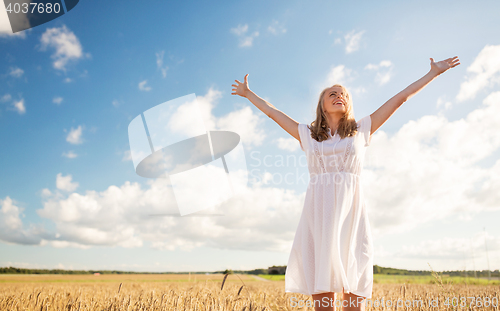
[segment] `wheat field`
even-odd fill
[[[230,274],[225,279],[221,274],[203,275],[142,275],[123,275],[0,275],[0,310],[185,310],[189,311],[202,310],[242,310],[247,311],[260,310],[314,310],[311,296],[284,292],[284,281],[262,281],[248,275]],[[441,281],[434,284],[374,284],[372,300],[366,302],[366,310],[500,310],[498,303],[500,289],[499,285],[483,285],[449,284]]]

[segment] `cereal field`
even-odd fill
[[[224,280],[224,275],[147,275],[130,274],[120,275],[0,275],[0,310],[189,310],[313,310],[311,297],[294,293],[284,293],[284,280],[270,281],[253,277],[249,275],[230,275]],[[432,284],[423,284],[419,283],[401,284],[387,282],[374,284],[373,296],[366,306],[366,310],[500,310],[498,303],[500,288],[498,284],[489,285],[449,284],[445,281]]]

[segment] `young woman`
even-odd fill
[[[443,72],[460,64],[457,56],[436,63],[431,57],[431,67],[428,73],[390,99],[370,115],[355,122],[352,105],[352,99],[345,87],[336,84],[323,90],[320,95],[316,111],[316,119],[310,125],[300,124],[250,90],[248,84],[248,73],[244,78],[244,82],[236,81],[230,94],[245,97],[264,113],[300,142],[301,149],[306,152],[310,179],[302,213],[294,240],[286,271],[285,282],[285,291],[313,296],[315,310],[334,310],[342,304],[343,311],[365,310],[365,299],[372,297],[373,275],[373,251],[370,227],[366,212],[360,178],[366,148],[370,143],[372,134],[405,102]],[[335,304],[335,293],[343,293],[343,299]]]

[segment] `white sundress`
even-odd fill
[[[300,146],[306,153],[310,179],[301,216],[293,243],[285,275],[285,292],[299,293],[309,295],[328,292],[343,293],[350,293],[370,299],[372,295],[373,279],[373,247],[370,227],[363,196],[361,176],[365,152],[371,141],[371,118],[370,114],[358,121],[358,132],[353,136],[342,139],[336,132],[333,137],[329,131],[329,138],[321,143],[312,138],[307,124],[299,124]]]

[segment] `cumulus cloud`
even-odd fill
[[[148,86],[146,86],[147,82],[147,80],[145,80],[143,81],[138,84],[139,90],[144,91],[150,91],[152,88]]]
[[[246,24],[244,25],[238,25],[237,27],[233,28],[231,28],[231,32],[237,35],[238,36],[240,36],[247,32],[248,28],[248,25]]]
[[[408,122],[400,130],[390,137],[380,129],[374,134],[370,152],[370,160],[365,165],[364,173],[367,186],[366,192],[371,208],[374,231],[379,235],[406,231],[426,222],[457,216],[464,222],[480,212],[498,210],[500,196],[496,190],[500,185],[500,159],[491,168],[481,167],[478,162],[488,157],[500,147],[500,138],[497,134],[500,126],[496,119],[500,112],[500,91],[489,95],[483,102],[482,106],[472,111],[464,118],[452,122],[443,116],[429,115]],[[489,129],[478,135],[477,129]]]
[[[63,99],[62,97],[54,97],[53,99],[53,103],[54,103],[58,105],[60,105],[62,103]]]
[[[297,195],[292,191],[260,185],[248,190],[245,194],[223,203],[220,210],[225,216],[215,217],[167,217],[176,213],[175,198],[164,180],[149,180],[147,189],[142,189],[139,184],[127,182],[120,187],[111,186],[103,192],[89,191],[84,195],[73,193],[66,197],[47,198],[42,209],[36,210],[39,215],[54,222],[59,236],[58,243],[71,243],[82,246],[97,245],[115,245],[125,247],[138,247],[143,245],[143,241],[150,241],[154,248],[171,250],[180,249],[188,250],[202,245],[219,248],[284,251],[289,247],[289,241],[294,237],[295,221],[300,215],[303,195]],[[61,247],[70,245],[60,244]]]
[[[392,62],[388,60],[383,60],[385,61],[382,61],[378,64],[369,64],[365,66],[366,71],[367,70],[373,70],[377,72],[375,79],[375,82],[379,84],[379,85],[383,85],[390,81],[390,80],[392,76],[392,71],[394,66]]]
[[[272,20],[274,21],[268,27],[268,31],[274,35],[278,35],[281,34],[286,33],[287,29],[277,21],[276,20]]]
[[[401,250],[397,251],[393,255],[400,258],[430,258],[447,260],[454,259],[460,259],[461,255],[465,254],[469,255],[484,256],[488,255],[484,251],[484,245],[487,243],[489,251],[496,253],[500,250],[500,237],[496,237],[483,233],[479,233],[475,239],[465,238],[454,238],[446,237],[438,239],[433,239],[421,241],[415,245],[403,245]]]
[[[0,102],[7,102],[11,100],[12,98],[13,97],[9,94],[7,94],[3,95],[0,99]]]
[[[167,66],[163,66],[164,51],[162,51],[157,53],[156,54],[156,61],[158,69],[160,69],[163,77],[164,78],[166,77],[167,71],[169,67]]]
[[[131,151],[129,150],[127,150],[123,152],[122,162],[126,162],[134,160],[132,158]]]
[[[9,75],[16,78],[19,78],[24,74],[24,70],[18,67],[10,67],[10,70]]]
[[[79,185],[79,183],[77,182],[72,182],[72,177],[70,174],[66,176],[62,176],[62,173],[59,173],[56,178],[56,187],[61,190],[71,192],[77,189]]]
[[[216,208],[225,216],[201,217],[175,217],[178,213],[172,189],[166,179],[148,180],[146,188],[130,181],[118,186],[113,185],[101,192],[89,190],[82,194],[69,192],[67,186],[57,186],[56,191],[42,190],[43,208],[36,211],[38,215],[54,223],[57,234],[45,235],[43,239],[58,247],[85,247],[100,245],[138,247],[148,242],[157,249],[189,249],[202,246],[231,249],[288,251],[294,235],[306,193],[296,193],[273,184],[276,176],[268,172],[260,165],[250,165],[249,170],[258,169],[251,174],[259,178],[245,189],[242,195],[233,197]],[[465,118],[451,122],[443,116],[427,116],[407,122],[400,130],[390,136],[380,129],[374,134],[364,171],[364,190],[373,231],[375,236],[408,231],[422,224],[459,215],[464,221],[480,211],[498,210],[500,179],[500,160],[492,168],[483,168],[477,164],[500,147],[500,138],[496,133],[499,126],[496,117],[500,112],[500,92],[491,94],[483,101],[483,105],[469,113]],[[233,130],[242,136],[243,143],[252,142],[256,144],[267,137],[265,132],[259,132],[263,119],[246,106],[228,115],[216,117],[211,113],[221,95],[219,91],[211,88],[205,95],[198,97],[208,128]],[[415,250],[407,248],[399,256],[411,255]],[[75,184],[70,178],[57,175],[66,179],[66,184]],[[477,135],[477,128],[489,128]],[[284,149],[290,144],[283,140]],[[185,117],[181,108],[179,118]],[[460,251],[459,244],[452,244]]]
[[[358,50],[359,50],[360,46],[361,39],[362,35],[366,32],[364,30],[357,32],[354,30],[351,31],[344,36],[345,42],[346,43],[345,50],[346,54],[349,54]]]
[[[254,176],[260,177],[253,186],[245,189],[243,194],[234,197],[219,206],[216,212],[225,216],[201,217],[180,217],[172,189],[166,179],[152,179],[147,181],[147,187],[142,187],[137,183],[126,182],[120,186],[111,186],[100,192],[90,190],[82,194],[71,192],[76,189],[77,183],[72,180],[71,175],[63,176],[58,173],[55,191],[42,189],[43,208],[36,211],[38,215],[54,223],[55,231],[42,237],[44,242],[56,247],[86,247],[100,245],[131,247],[139,247],[149,241],[154,248],[163,249],[189,249],[203,245],[211,247],[236,249],[286,251],[294,234],[297,221],[301,211],[304,195],[272,185],[272,180],[261,166],[255,165]],[[211,129],[220,130],[231,130],[240,134],[243,143],[247,146],[260,143],[266,138],[266,132],[262,130],[263,117],[245,106],[219,118],[215,117],[211,113],[221,95],[220,91],[210,88],[206,94],[196,97],[200,108]],[[182,119],[184,109],[180,109],[178,117]],[[203,210],[208,214],[214,211]]]
[[[79,125],[78,128],[74,129],[72,126],[66,138],[66,141],[72,144],[81,144],[83,143],[82,138],[82,129],[83,129],[81,125]]]
[[[82,46],[76,35],[64,25],[62,27],[56,28],[48,28],[42,35],[40,41],[41,45],[39,50],[44,51],[48,48],[54,49],[54,53],[50,56],[54,60],[53,67],[58,70],[66,71],[66,67],[70,61],[76,61],[85,57],[90,57],[89,53],[84,54]]]
[[[4,200],[0,199],[0,240],[11,243],[22,244],[39,244],[41,239],[31,230],[24,229],[23,224],[21,219],[21,215],[23,208],[18,207],[15,201],[8,196]]]
[[[13,102],[13,106],[14,110],[18,112],[18,113],[22,115],[22,114],[26,113],[26,109],[25,107],[24,100],[22,97],[19,101],[15,101]]]
[[[282,138],[282,137],[277,139],[277,147],[280,149],[293,152],[299,149],[300,149],[297,139],[293,138],[294,137],[288,138]]]
[[[66,152],[63,152],[62,156],[67,158],[72,159],[77,157],[77,155],[78,154],[74,153],[74,151],[70,151]]]
[[[353,70],[348,68],[343,65],[338,65],[336,66],[332,66],[330,70],[327,75],[326,82],[327,85],[340,84],[346,84],[347,82],[351,82],[353,79],[352,74]]]
[[[415,243],[406,243],[398,249],[394,251],[388,251],[381,245],[375,248],[375,257],[379,262],[383,261],[385,266],[397,267],[399,268],[412,267],[412,269],[423,269],[428,270],[430,265],[433,269],[438,271],[449,270],[471,270],[496,269],[488,265],[487,257],[491,263],[500,261],[500,237],[492,236],[483,231],[476,233],[469,238],[444,236],[431,239],[422,240]],[[487,244],[487,252],[485,247]]]
[[[247,24],[243,25],[239,25],[235,28],[231,28],[230,31],[231,32],[236,35],[239,39],[239,47],[250,47],[254,44],[253,43],[254,38],[258,37],[260,32],[256,31],[249,35],[247,35],[248,28]]]
[[[456,99],[460,102],[471,99],[474,99],[478,92],[488,87],[500,84],[500,45],[486,45],[467,69],[468,75],[465,81],[461,83],[460,90],[456,97]]]
[[[443,107],[445,111],[451,108],[452,104],[450,101],[446,101],[443,97],[439,97],[436,104],[436,108],[438,108]]]
[[[357,75],[355,71],[341,64],[342,65],[332,66],[327,74],[324,82],[317,88],[315,93],[318,94],[322,91],[323,88],[331,86],[335,84],[340,84],[347,88],[351,94],[361,94],[367,91],[363,86],[356,86],[352,83]]]

